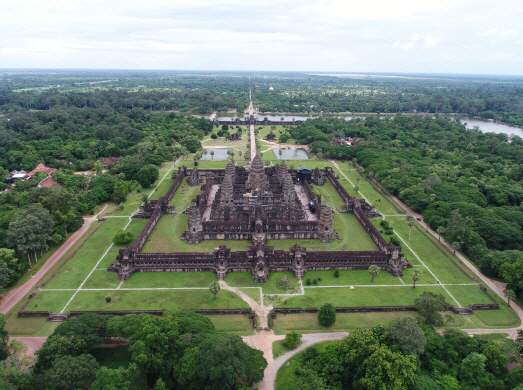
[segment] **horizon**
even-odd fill
[[[45,2],[30,0],[23,3],[2,2],[3,27],[0,31],[1,68],[11,69],[185,70],[190,69],[222,71],[286,72],[357,73],[379,73],[495,75],[520,76],[523,63],[523,53],[519,15],[523,14],[523,3],[513,0],[473,2],[469,0],[443,0],[438,2],[407,0],[392,3],[384,0],[372,0],[367,2],[326,0],[303,3],[296,0],[263,2],[227,0],[219,3],[207,0],[166,2],[160,1],[145,5],[138,1]]]

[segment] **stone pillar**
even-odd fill
[[[318,228],[318,237],[322,242],[326,243],[330,243],[335,238],[337,238],[337,235],[335,231],[332,227],[332,211],[330,207],[325,204],[321,206],[321,211],[319,223]]]

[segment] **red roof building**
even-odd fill
[[[60,184],[52,180],[51,177],[48,177],[38,183],[37,187],[47,187],[49,188],[54,187],[61,186]]]
[[[35,173],[39,172],[43,172],[47,174],[49,176],[53,174],[58,169],[47,167],[41,163],[39,163],[35,169],[28,173],[28,176],[32,177]]]
[[[113,157],[102,157],[100,163],[101,161],[101,165],[105,168],[110,164],[115,164],[115,165],[119,163],[119,158]]]

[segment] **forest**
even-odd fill
[[[39,163],[58,169],[51,177],[60,187],[36,187],[47,175],[39,171],[32,180],[14,182],[11,178],[0,182],[0,191],[10,191],[0,195],[0,288],[12,286],[40,256],[52,246],[63,243],[68,235],[83,225],[82,215],[92,215],[95,206],[107,201],[122,202],[130,191],[139,185],[147,189],[158,176],[158,166],[165,161],[172,160],[201,148],[200,140],[212,130],[213,124],[209,120],[168,113],[150,113],[140,108],[115,110],[106,103],[98,108],[53,106],[50,110],[13,113],[8,120],[0,120],[0,175],[5,179],[12,170],[32,171]],[[110,164],[104,167],[100,164],[101,157],[114,157],[119,159],[118,164]],[[73,174],[80,171],[86,174]]]
[[[478,130],[468,130],[459,121],[438,115],[434,118],[427,116],[410,116],[398,115],[392,119],[380,119],[372,116],[365,120],[319,119],[307,120],[298,127],[288,130],[298,143],[310,145],[312,152],[320,156],[348,161],[349,166],[357,169],[371,180],[376,179],[389,191],[413,209],[423,214],[425,222],[456,248],[462,251],[475,261],[486,275],[504,279],[519,297],[523,291],[523,234],[523,189],[521,182],[523,175],[523,139],[515,135],[510,137],[505,134],[483,133]],[[360,137],[364,140],[357,147],[335,146],[331,142],[339,137]]]
[[[4,317],[0,314],[0,359],[4,361],[0,365],[0,388],[23,390],[39,389],[56,390],[165,390],[169,389],[202,390],[246,390],[262,379],[267,363],[261,351],[251,348],[237,335],[218,333],[209,319],[203,315],[188,311],[180,312],[166,312],[162,317],[148,314],[120,316],[101,315],[89,313],[62,322],[47,339],[35,358],[25,356],[20,341],[10,341],[7,333],[4,329]],[[106,348],[101,348],[105,341],[110,343],[110,338],[126,339],[126,343],[118,345],[106,344]]]

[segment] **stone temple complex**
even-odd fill
[[[107,270],[118,272],[120,280],[126,280],[135,272],[159,272],[214,271],[218,278],[224,278],[230,271],[250,271],[255,281],[266,281],[271,271],[290,271],[299,279],[309,270],[354,269],[365,269],[374,264],[400,277],[404,268],[412,266],[403,257],[400,247],[386,242],[368,218],[381,215],[364,200],[350,196],[340,183],[331,168],[309,170],[306,166],[296,170],[288,169],[284,160],[279,166],[265,167],[258,153],[248,167],[237,167],[230,160],[225,169],[188,169],[184,166],[180,167],[173,183],[166,195],[157,200],[144,204],[135,216],[149,219],[144,229],[132,245],[120,251],[116,261]],[[211,252],[140,253],[163,214],[178,213],[170,205],[171,200],[184,179],[191,186],[201,186],[201,193],[194,198],[184,213],[188,214],[188,225],[181,238],[194,245],[204,240],[246,240],[246,251],[234,251],[221,244]],[[266,245],[267,240],[317,239],[324,243],[330,243],[339,237],[333,226],[333,210],[321,201],[321,196],[313,192],[310,182],[321,187],[328,179],[345,203],[337,213],[353,213],[378,249],[371,251],[312,251],[293,243],[288,250],[275,250],[273,246]]]

